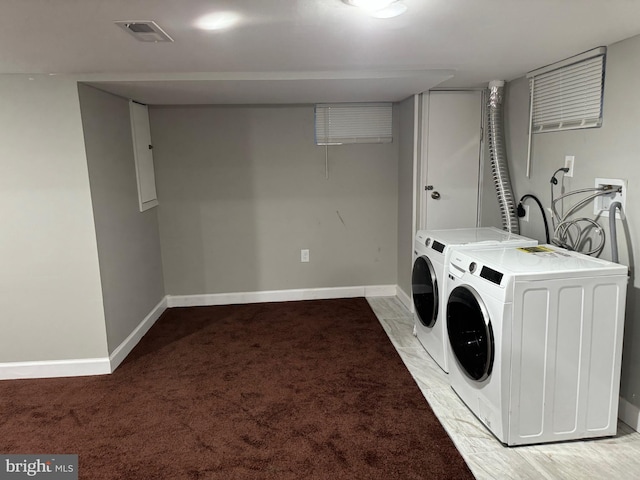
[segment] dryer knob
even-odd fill
[[[425,241],[425,246],[428,247],[429,247],[431,243],[431,239],[429,238],[428,237]]]
[[[469,272],[473,273],[476,269],[477,268],[477,264],[475,262],[471,262],[469,266]]]

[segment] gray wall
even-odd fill
[[[107,348],[95,232],[76,81],[68,78],[43,75],[0,75],[0,127],[0,214],[2,233],[0,237],[0,317],[3,323],[0,338],[0,362],[42,361],[107,357]]]
[[[411,297],[412,288],[411,283],[413,238],[413,219],[414,215],[413,208],[414,178],[414,135],[415,113],[414,98],[413,95],[399,104],[399,126],[400,130],[399,147],[398,178],[398,265],[397,282],[399,287],[407,296]]]
[[[150,113],[159,200],[159,220],[166,293],[171,294],[200,294],[304,288],[397,284],[398,142],[382,145],[350,145],[329,147],[329,178],[325,179],[325,147],[314,145],[314,110],[309,106],[214,107],[150,107]],[[310,249],[310,263],[300,263],[300,249]]]
[[[78,85],[79,93],[97,242],[109,354],[114,351],[164,297],[164,285],[161,261],[157,209],[153,208],[141,213],[138,204],[137,188],[128,100],[84,85]]]
[[[564,155],[575,155],[575,173],[573,178],[566,178],[563,185],[567,191],[594,186],[595,177],[628,179],[626,215],[626,225],[618,222],[621,262],[631,267],[631,278],[629,287],[623,356],[621,396],[634,405],[640,406],[640,329],[638,305],[640,286],[634,272],[638,269],[639,255],[637,249],[640,226],[640,166],[637,161],[640,150],[640,137],[638,133],[640,122],[640,90],[637,85],[637,79],[640,75],[640,37],[635,37],[610,46],[608,50],[604,98],[604,118],[602,128],[549,133],[534,135],[532,174],[530,180],[525,177],[527,142],[528,108],[528,85],[526,79],[522,78],[509,84],[507,95],[507,145],[512,176],[517,198],[527,193],[532,193],[539,197],[545,207],[550,207],[549,179],[556,169],[564,166]],[[532,223],[521,222],[522,234],[544,240],[544,232],[537,207],[531,202]],[[610,258],[610,246],[607,242],[602,258]],[[583,212],[588,216],[593,216],[591,203]],[[628,234],[622,233],[626,227]]]

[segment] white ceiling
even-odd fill
[[[434,87],[479,87],[494,79],[511,80],[537,68],[584,51],[640,34],[640,0],[400,0],[409,8],[406,14],[390,20],[375,19],[337,0],[0,0],[0,73],[70,74],[109,91],[150,104],[243,103],[306,103],[340,101],[396,101]],[[155,20],[176,42],[172,43],[140,43],[113,23],[119,20]],[[234,28],[216,31],[202,31],[193,26],[200,16],[217,12],[234,12],[240,19]]]

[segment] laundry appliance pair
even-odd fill
[[[497,246],[533,246],[538,244],[538,241],[491,227],[439,230],[421,230],[417,232],[414,244],[414,261],[412,275],[412,293],[415,325],[414,332],[420,342],[428,353],[445,372],[449,372],[448,357],[449,344],[446,327],[446,285],[450,258],[454,250],[493,248]]]

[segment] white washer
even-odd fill
[[[414,261],[412,275],[412,295],[414,307],[415,334],[425,349],[435,361],[445,372],[449,372],[448,361],[448,342],[446,328],[445,305],[446,273],[452,249],[479,248],[494,248],[499,245],[506,246],[536,246],[538,241],[490,227],[443,230],[422,230],[417,232],[414,244]]]
[[[508,445],[519,445],[615,435],[616,431],[627,277],[627,267],[548,245],[537,247],[455,251],[451,258],[447,291],[447,321],[450,344],[450,384],[461,399],[500,441]]]

